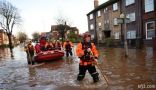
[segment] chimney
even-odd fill
[[[94,0],[94,8],[98,7],[99,3],[99,1],[98,0]]]

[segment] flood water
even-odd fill
[[[78,64],[79,60],[76,56],[70,57],[69,58],[63,57],[62,59],[49,62],[42,63],[39,65],[34,67],[27,65],[26,54],[23,49],[23,45],[20,45],[16,47],[13,50],[14,57],[11,58],[9,49],[5,48],[6,49],[0,49],[0,90],[137,90],[141,89],[154,90],[156,89],[156,51],[154,51],[151,47],[147,47],[141,50],[135,49],[129,49],[129,55],[126,59],[124,56],[124,49],[122,48],[112,48],[100,47],[99,49],[100,55],[99,60],[99,64],[100,68],[97,67],[97,70],[100,74],[100,82],[94,84],[91,77],[87,72],[86,76],[82,82],[75,81],[78,73]],[[109,80],[108,81],[108,85],[107,86],[107,82],[105,79]]]

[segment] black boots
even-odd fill
[[[77,79],[78,81],[82,81],[84,79],[84,75],[78,75]]]
[[[99,80],[99,73],[94,73],[96,74],[92,74],[93,79],[94,83],[98,82]]]

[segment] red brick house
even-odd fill
[[[8,45],[9,43],[7,34],[1,29],[0,30],[0,46],[3,45]]]

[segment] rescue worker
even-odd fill
[[[35,46],[36,55],[37,54],[41,52],[40,47],[41,46],[37,43]]]
[[[55,48],[52,42],[48,42],[48,44],[46,48],[48,49],[46,50],[55,50]]]
[[[77,77],[77,80],[80,81],[84,79],[87,69],[88,70],[93,79],[94,82],[98,82],[99,80],[99,74],[96,70],[95,66],[97,63],[97,59],[99,55],[98,51],[97,50],[95,45],[93,44],[95,43],[91,43],[91,35],[86,33],[87,34],[84,34],[83,38],[83,42],[82,42],[77,45],[76,52],[77,56],[80,58],[79,69],[79,73]]]
[[[28,64],[30,64],[34,65],[35,63],[33,57],[34,57],[35,49],[33,45],[32,46],[32,41],[28,41],[30,42],[26,45],[28,46],[25,46],[25,50],[27,54],[27,60]]]
[[[56,51],[57,50],[61,50],[61,44],[59,40],[56,40],[54,46]]]
[[[65,49],[66,53],[66,57],[70,56],[69,55],[69,53],[71,57],[73,55],[72,50],[73,44],[70,40],[69,42],[69,39],[68,39],[64,42],[63,47]]]
[[[41,51],[45,51],[45,46],[47,42],[47,38],[44,36],[43,35],[40,39],[39,44],[40,42],[40,47]]]

